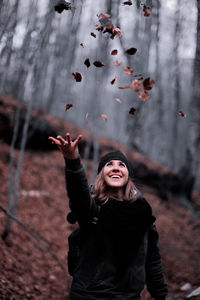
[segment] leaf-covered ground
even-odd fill
[[[17,217],[21,221],[45,240],[39,243],[17,223],[13,222],[12,231],[5,242],[0,238],[0,299],[68,299],[68,294],[71,278],[67,273],[67,237],[73,228],[66,220],[68,205],[64,177],[64,161],[59,151],[46,152],[28,150],[25,154],[21,173]],[[177,295],[176,300],[189,293],[179,290],[187,282],[191,283],[193,289],[199,286],[200,278],[200,225],[190,217],[190,212],[178,203],[178,199],[170,199],[166,201],[160,199],[157,192],[154,188],[143,185],[139,187],[151,204],[157,220],[157,228],[160,234],[160,246],[166,279],[169,287],[169,296]],[[0,148],[0,204],[7,208],[9,172],[9,146],[1,141]],[[6,218],[4,212],[0,210],[0,233],[2,234]],[[72,130],[77,134],[77,129],[66,122],[62,126],[67,130]],[[114,142],[102,138],[100,142],[112,146],[117,146]],[[144,290],[143,299],[151,299],[148,293]],[[17,160],[20,150],[15,150],[15,163]],[[146,163],[155,164],[137,154]],[[200,205],[199,197],[194,193],[196,203]],[[50,247],[51,253],[43,247],[44,243]],[[58,262],[52,255],[52,251],[60,261]],[[83,130],[84,138],[89,134]]]

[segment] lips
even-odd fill
[[[108,177],[115,179],[120,179],[122,177],[119,175],[112,175]]]

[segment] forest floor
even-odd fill
[[[64,177],[64,160],[59,151],[39,151],[27,150],[25,153],[21,172],[18,203],[17,218],[40,236],[43,241],[38,242],[21,226],[15,222],[12,225],[12,231],[4,242],[0,237],[0,299],[68,299],[68,294],[72,278],[67,273],[67,238],[73,229],[75,225],[70,225],[66,220],[66,216],[69,210]],[[191,291],[183,291],[180,288],[187,283],[191,284],[192,291],[200,285],[200,224],[192,218],[190,212],[184,207],[179,204],[179,199],[173,198],[165,201],[160,198],[156,189],[143,184],[140,188],[146,198],[152,206],[154,214],[157,218],[156,225],[160,235],[159,242],[165,275],[169,290],[169,299],[181,299]],[[10,147],[2,141],[0,147],[0,204],[8,210],[9,155]],[[6,219],[5,213],[0,209],[0,233],[2,234]],[[195,203],[200,207],[200,198],[197,194],[193,193]],[[146,289],[143,293],[143,300],[151,299]],[[19,155],[19,150],[15,150],[15,163]],[[198,295],[195,300],[200,299]]]

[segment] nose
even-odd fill
[[[117,172],[119,171],[119,166],[117,165],[113,165],[112,171]]]

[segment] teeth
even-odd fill
[[[114,178],[120,178],[120,176],[116,175],[114,175],[110,177]]]

